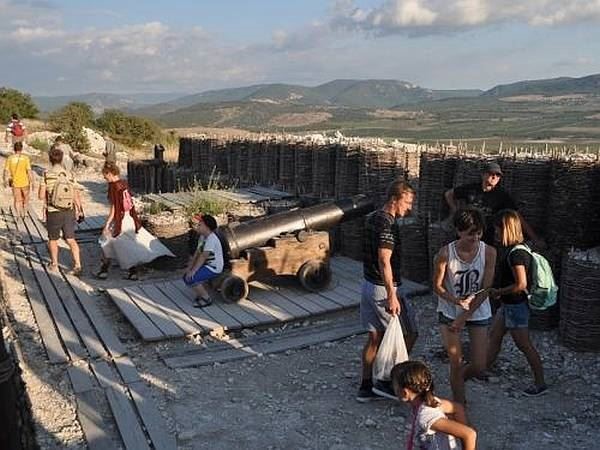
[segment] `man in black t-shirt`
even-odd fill
[[[414,189],[404,181],[395,181],[389,186],[386,203],[378,210],[372,213],[367,217],[365,229],[365,249],[363,263],[364,278],[360,308],[361,323],[369,333],[367,342],[362,353],[362,382],[356,399],[360,402],[366,402],[382,396],[397,399],[389,383],[381,383],[372,380],[372,367],[380,344],[389,322],[394,315],[399,315],[407,349],[409,353],[414,344],[417,334],[415,319],[406,298],[406,293],[401,289],[399,228],[395,219],[407,215],[411,210],[415,194]]]
[[[491,162],[485,165],[481,178],[481,182],[467,184],[456,187],[445,192],[445,198],[450,208],[450,213],[453,214],[457,210],[459,206],[472,206],[477,208],[482,211],[486,220],[486,228],[482,240],[490,245],[495,245],[494,238],[493,218],[496,213],[502,210],[507,209],[517,210],[516,204],[512,196],[499,184],[503,175],[500,165],[495,162]],[[544,247],[543,243],[522,216],[520,216],[522,225],[526,235],[538,245]]]

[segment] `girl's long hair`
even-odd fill
[[[508,247],[519,244],[524,243],[524,238],[520,216],[516,211],[508,209],[497,212],[494,221],[494,225],[500,232],[498,237],[501,245]]]
[[[434,396],[434,385],[432,375],[428,367],[422,361],[406,361],[396,365],[392,370],[391,379],[397,395],[400,389],[405,388],[410,390],[417,394],[417,395],[426,406],[433,407],[438,407],[438,402]]]

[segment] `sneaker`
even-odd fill
[[[535,385],[532,386],[524,390],[523,393],[525,396],[532,397],[536,397],[544,394],[548,392],[548,388],[546,384],[544,384],[539,386]]]
[[[398,400],[398,397],[396,396],[390,381],[375,380],[373,385],[372,392],[378,396],[393,400]]]
[[[383,397],[377,395],[372,391],[372,387],[367,387],[361,386],[358,391],[357,395],[356,396],[356,401],[363,403],[371,402],[372,401],[383,400]]]

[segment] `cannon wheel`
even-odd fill
[[[221,285],[221,293],[223,297],[226,301],[234,303],[246,298],[249,292],[249,288],[247,282],[243,279],[235,275],[228,275],[223,281]]]
[[[309,260],[302,265],[298,271],[297,276],[302,286],[308,291],[315,292],[323,289],[331,282],[331,271],[328,264],[317,260]]]

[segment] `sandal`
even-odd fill
[[[193,302],[193,306],[197,308],[202,308],[210,306],[213,302],[213,301],[209,296],[208,298],[196,297]]]
[[[139,280],[139,275],[137,269],[133,268],[135,269],[129,269],[128,273],[125,278],[125,279],[135,281]]]
[[[106,280],[108,277],[108,273],[109,265],[104,263],[103,263],[99,271],[94,274],[95,277],[101,280]]]
[[[67,273],[69,274],[67,275],[71,275],[76,277],[80,277],[82,274],[82,267],[80,266],[76,267],[75,267]]]

